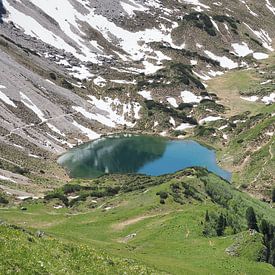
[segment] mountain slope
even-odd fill
[[[152,268],[147,267],[132,260],[128,259],[121,259],[117,257],[112,257],[102,252],[84,245],[78,245],[75,243],[65,242],[46,236],[42,238],[35,234],[11,225],[0,224],[1,239],[0,241],[1,245],[0,252],[1,258],[0,273],[5,274],[16,273],[21,274],[32,273],[43,274],[47,273],[54,274],[74,274],[78,272],[83,273],[109,274],[113,273],[136,274],[157,274],[158,272]]]
[[[54,185],[53,179],[67,179],[63,171],[54,164],[53,160],[67,149],[85,141],[95,139],[101,135],[122,131],[145,132],[173,136],[180,136],[191,133],[210,121],[228,118],[228,108],[233,110],[231,115],[235,115],[234,106],[250,110],[252,105],[258,110],[264,103],[269,104],[274,101],[273,85],[270,78],[266,80],[271,89],[267,89],[255,98],[254,94],[241,94],[237,91],[232,102],[226,101],[227,95],[219,93],[219,89],[207,88],[208,81],[217,76],[223,77],[224,72],[235,68],[234,73],[238,77],[238,68],[246,69],[256,66],[273,51],[272,42],[274,35],[274,3],[269,0],[259,3],[255,1],[222,1],[218,2],[204,1],[179,1],[173,0],[161,1],[62,1],[62,5],[54,1],[47,2],[38,0],[24,1],[1,0],[0,49],[0,103],[1,137],[0,135],[1,168],[13,173],[14,182],[20,168],[31,182],[38,181],[42,183],[37,191]],[[10,179],[7,172],[2,172],[2,176]]]
[[[89,270],[85,263],[90,259],[89,248],[86,254],[86,246],[94,248],[99,254],[102,249],[108,251],[108,258],[113,259],[113,255],[136,260],[143,263],[143,267],[152,265],[156,270],[176,274],[198,274],[213,273],[226,274],[230,273],[265,274],[274,274],[274,268],[269,264],[265,263],[267,255],[262,231],[252,233],[247,230],[247,223],[245,214],[248,207],[253,207],[257,216],[257,221],[260,229],[263,218],[272,225],[275,221],[274,211],[270,206],[253,198],[237,190],[231,185],[214,175],[208,173],[203,169],[189,169],[170,175],[155,177],[150,177],[138,175],[121,175],[105,176],[98,179],[81,181],[76,180],[47,194],[43,200],[26,200],[16,207],[6,207],[0,210],[1,217],[7,222],[35,230],[46,232],[46,236],[34,242],[33,246],[39,249],[40,244],[55,243],[60,247],[60,243],[55,239],[61,239],[65,242],[70,240],[70,245],[76,246],[76,252],[81,247],[78,263]],[[217,221],[221,214],[227,220],[222,236],[217,235]],[[56,250],[47,248],[40,260],[45,264],[43,259],[48,257]],[[128,266],[118,260],[118,269],[127,271]],[[16,248],[24,247],[23,235],[16,244]],[[106,274],[115,273],[116,263],[111,271],[106,270]],[[10,251],[12,261],[15,261],[15,254]],[[4,235],[4,243],[12,237]],[[55,236],[54,240],[48,241],[49,236]],[[34,265],[39,260],[35,257]],[[13,200],[9,197],[11,206]],[[209,219],[205,218],[207,212]],[[24,211],[19,209],[25,207]]]
[[[226,69],[252,65],[257,58],[266,58],[265,52],[274,50],[271,45],[273,34],[272,23],[274,19],[272,3],[266,0],[265,6],[260,8],[258,2],[252,2],[251,7],[244,1],[228,4],[215,4],[186,1],[167,1],[163,3],[156,1],[115,1],[110,9],[110,2],[67,1],[60,3],[35,0],[24,3],[5,0],[3,4],[5,12],[1,26],[2,40],[2,50],[10,55],[10,42],[17,56],[8,61],[3,52],[2,67],[17,68],[13,73],[16,80],[8,85],[7,77],[13,72],[6,70],[1,81],[2,91],[7,97],[5,107],[16,113],[17,104],[10,101],[20,101],[28,119],[32,113],[41,125],[47,127],[41,131],[47,130],[52,137],[45,137],[45,142],[50,143],[44,150],[62,152],[61,147],[66,147],[77,142],[72,139],[72,132],[78,132],[82,140],[86,135],[90,140],[105,132],[125,125],[130,128],[139,126],[135,121],[142,118],[141,108],[143,91],[148,89],[146,97],[177,107],[180,102],[189,103],[198,103],[202,98],[192,98],[192,94],[181,94],[186,89],[195,94],[204,93],[205,88],[201,82],[221,73]],[[18,92],[18,86],[25,82],[16,76],[21,73],[29,83],[24,91]],[[3,119],[4,129],[10,132],[10,127],[6,126],[10,113],[8,109]],[[73,81],[72,77],[90,79],[87,84]],[[29,128],[24,122],[19,122],[13,128],[20,128],[20,123]],[[180,70],[174,63],[186,64]],[[40,142],[42,137],[34,136]],[[71,89],[65,91],[60,86]],[[251,9],[258,11],[257,16]],[[250,58],[251,52],[256,59]],[[142,79],[140,73],[146,73]],[[23,64],[24,68],[15,64]],[[57,86],[47,80],[54,81]],[[9,120],[16,121],[15,117]],[[214,96],[209,97],[215,101]],[[27,138],[34,135],[30,133]]]

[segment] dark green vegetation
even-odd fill
[[[275,222],[275,212],[270,206],[239,191],[227,182],[203,169],[187,169],[172,175],[153,177],[134,175],[111,175],[92,180],[75,180],[47,194],[43,200],[25,200],[21,205],[0,209],[0,216],[5,222],[26,228],[32,232],[39,231],[47,234],[38,239],[26,232],[1,225],[1,242],[4,242],[9,256],[2,266],[4,273],[14,270],[10,264],[14,262],[21,273],[31,268],[35,270],[43,264],[46,272],[59,273],[59,270],[74,270],[80,265],[82,271],[97,271],[99,265],[103,265],[105,274],[118,273],[122,270],[130,273],[143,271],[152,274],[155,269],[157,274],[161,271],[176,274],[203,274],[210,273],[226,274],[230,273],[265,274],[274,274],[273,267],[265,263],[267,250],[272,254],[272,238],[265,228],[271,228]],[[259,226],[259,232],[248,233],[246,211],[252,207]],[[139,263],[136,268],[129,269],[130,260],[125,261],[124,258],[133,259]],[[24,258],[22,253],[31,248],[31,252]],[[108,255],[101,252],[108,250]],[[14,253],[22,249],[21,253]],[[21,206],[26,208],[23,212]],[[264,228],[261,224],[267,224]],[[50,267],[49,262],[53,263]]]
[[[172,62],[167,62],[167,63],[165,68],[161,69],[154,74],[147,76],[141,76],[136,88],[141,89],[145,87],[150,89],[155,88],[167,87],[167,82],[171,82],[173,86],[180,86],[184,85],[200,89],[205,90],[204,86],[198,78],[193,74],[192,70],[192,66],[187,64]],[[162,49],[170,49],[165,46],[162,46]],[[191,53],[183,50],[183,53],[188,54],[186,53]]]
[[[177,110],[173,108],[168,107],[168,106],[158,102],[156,102],[152,100],[145,100],[145,104],[147,109],[148,109],[148,115],[149,117],[153,115],[154,112],[160,113],[164,113],[166,115],[170,115],[178,119],[179,119],[184,123],[189,123],[195,125],[197,125],[197,120],[192,117],[188,117],[186,113],[180,109],[185,109],[183,108],[188,106],[184,105],[180,105],[179,107],[179,110]],[[188,105],[191,109],[192,109],[192,106]]]
[[[9,203],[9,201],[7,197],[4,193],[0,192],[0,205],[5,205]]]
[[[189,25],[194,26],[204,31],[210,36],[216,36],[217,34],[216,30],[213,23],[215,21],[222,23],[228,23],[231,29],[231,30],[234,34],[238,34],[238,24],[240,24],[240,21],[232,17],[224,15],[214,15],[212,20],[211,19],[207,14],[200,12],[193,12],[189,14],[184,16],[182,21],[182,25],[184,26]]]
[[[232,31],[236,34],[237,32],[236,30],[238,29],[238,25],[236,24],[240,24],[240,21],[235,19],[235,18],[229,16],[223,15],[214,15],[213,18],[214,20],[219,22],[222,23],[228,23],[230,26]]]
[[[203,13],[199,12],[193,12],[189,14],[184,16],[183,19],[184,21],[189,22],[195,26],[196,27],[205,31],[211,36],[215,36],[217,35],[215,29],[215,28],[209,16]]]

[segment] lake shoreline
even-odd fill
[[[69,150],[58,158],[57,162],[69,172],[71,178],[92,178],[97,177],[103,174],[122,173],[145,174],[143,175],[157,176],[174,173],[183,169],[196,166],[206,168],[230,182],[232,176],[231,172],[226,170],[219,166],[216,156],[216,151],[213,147],[207,146],[196,140],[189,137],[182,139],[174,138],[172,139],[167,136],[141,134],[130,132],[120,133],[105,135],[98,139],[80,145]]]

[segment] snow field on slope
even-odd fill
[[[100,63],[97,58],[97,55],[86,46],[87,41],[83,41],[82,37],[85,36],[80,27],[79,22],[83,22],[88,23],[91,27],[100,32],[107,41],[114,43],[113,36],[115,36],[121,48],[128,54],[131,59],[136,61],[144,59],[143,64],[145,68],[144,72],[148,74],[153,73],[160,68],[160,64],[162,60],[169,60],[169,57],[164,56],[161,52],[157,54],[158,66],[146,60],[147,55],[151,55],[154,51],[146,44],[150,42],[166,42],[175,48],[182,48],[183,46],[174,45],[171,36],[172,29],[178,27],[177,23],[173,22],[172,27],[168,28],[162,24],[160,29],[154,28],[136,32],[131,32],[122,28],[111,22],[104,16],[96,14],[94,9],[87,6],[82,6],[85,10],[85,14],[79,13],[68,0],[60,1],[50,0],[46,1],[42,0],[31,0],[32,3],[42,9],[48,15],[57,21],[62,31],[66,36],[74,41],[80,49],[80,53],[61,38],[57,36],[52,32],[40,24],[33,18],[22,13],[13,7],[5,0],[4,4],[7,8],[10,14],[7,20],[11,20],[24,29],[26,34],[39,38],[43,41],[50,44],[55,47],[60,49],[64,49],[83,61],[90,61],[94,63]],[[97,45],[96,40],[90,43],[93,47],[97,46],[97,50],[102,52],[102,48]],[[81,76],[84,78],[87,71]]]
[[[130,103],[121,103],[119,99],[113,99],[106,97],[103,99],[97,99],[95,96],[89,95],[90,100],[87,101],[98,109],[103,113],[95,112],[97,113],[92,113],[86,110],[85,108],[77,106],[71,107],[76,111],[80,113],[85,117],[90,120],[94,120],[110,128],[114,128],[118,125],[125,125],[129,127],[134,127],[135,123],[129,121],[124,117],[126,116],[133,119],[140,119],[139,113],[141,108],[140,104],[136,102]],[[122,110],[121,114],[118,114],[118,109]]]
[[[17,108],[17,107],[14,103],[5,93],[0,90],[0,99],[5,103],[8,105],[13,106],[11,107]],[[0,89],[6,89],[6,87],[2,85],[0,85]]]

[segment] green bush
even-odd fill
[[[237,21],[232,17],[231,17],[224,15],[214,15],[213,18],[216,21],[223,23],[228,22],[232,29],[236,30],[238,28],[236,23],[239,21]]]
[[[202,201],[202,199],[200,198],[198,190],[194,187],[187,184],[183,182],[182,185],[184,189],[183,193],[186,198],[191,197],[195,199],[195,200]]]
[[[57,77],[55,73],[54,72],[50,72],[49,75],[52,80],[57,80]]]
[[[160,199],[160,204],[165,204],[165,200],[164,199]]]
[[[258,228],[256,215],[253,208],[252,207],[248,207],[246,211],[246,217],[247,221],[248,229],[253,229],[257,231],[259,231],[259,228]]]
[[[86,200],[89,195],[88,193],[86,194],[82,194],[78,196],[78,197],[71,200],[68,205],[70,207],[74,206],[76,203],[86,201]]]
[[[74,88],[74,86],[69,82],[65,79],[63,79],[61,83],[62,87],[67,88],[65,89],[73,90]]]
[[[179,110],[190,109],[194,108],[193,107],[193,104],[189,103],[180,103],[178,107]]]
[[[155,194],[158,195],[159,195],[161,199],[165,199],[164,200],[168,198],[168,193],[164,191],[160,191]]]
[[[12,170],[12,172],[23,175],[28,174],[30,172],[29,169],[25,168],[22,168],[18,166],[14,166]]]
[[[83,188],[80,185],[76,184],[65,184],[62,188],[62,189],[64,193],[64,194],[68,194],[80,191]]]
[[[216,32],[213,24],[209,16],[203,13],[197,12],[193,12],[189,14],[184,16],[183,19],[185,21],[193,23],[196,27],[205,31],[211,36],[216,36]]]
[[[45,200],[48,201],[52,200],[53,199],[57,199],[61,200],[64,204],[66,206],[70,205],[69,204],[68,198],[59,191],[60,192],[54,192],[50,193],[45,196],[44,197]]]
[[[229,200],[230,200],[234,197],[233,196],[231,192],[230,186],[223,185],[219,184],[214,181],[207,181],[205,187],[206,193],[210,196],[213,201],[227,208]]]
[[[7,198],[0,194],[0,204],[8,204],[9,202]]]

